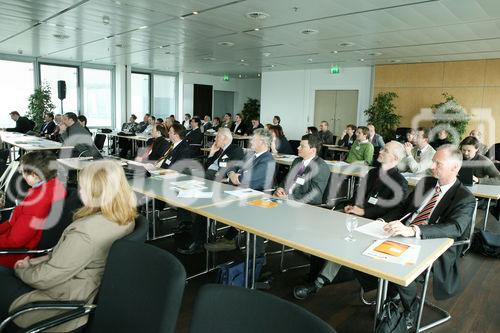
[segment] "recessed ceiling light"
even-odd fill
[[[184,20],[185,18],[186,17],[180,16],[179,19]]]
[[[373,56],[379,56],[383,54],[382,52],[371,52],[369,53],[368,54],[368,55]]]
[[[252,30],[257,31],[261,30],[259,29],[261,28],[255,28]]]
[[[362,58],[358,60],[361,62],[364,62],[366,60]]]
[[[341,42],[337,44],[338,46],[343,47],[350,47],[356,45],[352,42]]]
[[[302,34],[307,35],[311,35],[319,33],[319,31],[314,29],[304,29],[299,32]]]
[[[221,42],[219,42],[216,44],[220,46],[231,47],[235,45],[233,42],[232,42],[225,41]]]
[[[271,68],[273,68],[277,65],[272,64],[271,63]]]
[[[339,51],[335,50],[330,53],[332,53],[337,54],[338,52]]]
[[[65,40],[63,39],[68,39],[69,37],[69,35],[63,34],[53,34],[53,38],[54,37],[58,39]]]
[[[264,12],[259,12],[255,11],[257,12],[250,12],[245,15],[247,18],[257,20],[263,20],[269,17],[270,15]]]
[[[148,26],[147,25],[139,27],[139,29],[142,29],[140,30],[148,28]]]
[[[241,59],[240,62],[245,62],[245,59]]]
[[[197,11],[193,11],[192,13],[193,15],[197,15],[200,13]]]
[[[103,24],[108,25],[110,22],[110,17],[106,15],[105,14],[102,18],[102,20]]]
[[[203,60],[210,61],[214,61],[217,59],[213,57],[204,57]]]
[[[243,76],[240,74],[237,76],[240,78]]]
[[[114,1],[115,4],[120,5],[121,5],[121,2],[119,1]]]
[[[262,75],[259,73],[256,75],[259,77]]]
[[[306,60],[310,63],[314,61],[312,60],[314,59],[310,58]]]
[[[265,52],[261,54],[265,57],[268,57],[272,54],[269,52]]]

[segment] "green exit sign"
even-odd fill
[[[332,66],[330,69],[330,73],[333,74],[339,74],[340,72],[340,68],[337,66]]]
[[[229,81],[229,79],[230,79],[228,74],[225,74],[223,77],[223,81]]]

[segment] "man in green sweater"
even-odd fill
[[[369,132],[368,128],[364,126],[359,126],[356,131],[356,140],[351,147],[347,157],[345,161],[348,163],[362,162],[368,165],[372,164],[374,152],[374,148],[372,144],[368,141]]]

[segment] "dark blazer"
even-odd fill
[[[264,128],[264,127],[260,122],[259,125],[255,128],[253,128],[253,126],[248,129],[247,132],[248,135],[253,135],[254,130],[262,128]]]
[[[12,132],[25,133],[32,130],[35,126],[34,122],[26,117],[22,116],[20,116],[16,122],[16,126],[13,128],[6,128],[6,131]]]
[[[396,167],[395,167],[384,172],[381,168],[374,168],[369,171],[366,176],[362,178],[353,198],[349,203],[364,209],[365,213],[364,217],[371,219],[380,218],[399,205],[402,200],[406,199],[408,192],[408,182],[401,174]],[[395,198],[395,196],[401,199]]]
[[[206,122],[208,123],[203,124],[203,132],[206,132],[207,130],[212,128],[212,123],[210,122]]]
[[[294,152],[289,142],[285,136],[280,137],[282,138],[276,138],[276,150],[281,154],[287,154],[292,155],[295,153]]]
[[[170,143],[165,137],[161,136],[153,139],[149,139],[147,143],[148,145],[152,144],[151,151],[148,157],[149,162],[150,161],[156,161],[162,157],[168,149],[170,147]]]
[[[243,165],[233,167],[228,169],[226,176],[232,171],[240,174],[239,180],[242,186],[261,191],[265,189],[269,189],[273,186],[276,163],[271,153],[268,151],[255,158],[255,153],[248,154],[246,159]]]
[[[247,131],[245,124],[242,121],[236,130],[235,132],[236,124],[236,122],[234,122],[231,127],[230,129],[233,134],[240,135],[244,135]]]
[[[320,205],[323,200],[323,195],[327,185],[330,175],[330,169],[323,159],[317,156],[315,156],[303,171],[302,175],[300,176],[304,181],[302,185],[297,183],[298,175],[303,158],[299,157],[293,161],[284,183],[282,186],[285,190],[287,195],[292,187],[292,193],[288,195],[290,199],[314,205]]]
[[[43,136],[48,135],[53,133],[56,127],[56,125],[54,121],[52,119],[51,121],[44,123],[39,133],[40,136]]]
[[[161,166],[161,168],[175,170],[179,172],[189,174],[190,164],[191,159],[192,155],[190,146],[186,140],[182,140],[176,147],[172,149],[166,157]]]
[[[148,126],[148,122],[141,121],[141,122],[137,124],[136,129],[136,133],[142,133]]]
[[[101,155],[98,150],[95,146],[93,142],[92,137],[89,131],[78,122],[76,122],[69,127],[67,127],[65,132],[60,135],[64,146],[74,146],[72,153],[72,157],[86,156],[90,156],[98,158],[102,156]]]
[[[457,179],[452,186],[440,200],[430,217],[427,225],[419,225],[422,239],[441,238],[451,238],[455,240],[460,240],[467,234],[471,225],[471,219],[475,205],[475,198],[467,188]],[[459,245],[448,249],[439,259],[434,262],[433,269],[433,294],[436,299],[445,299],[454,295],[460,288],[460,279],[458,273],[457,260],[462,249]],[[432,177],[425,177],[418,182],[413,192],[399,206],[392,210],[383,217],[385,221],[390,221],[401,218],[407,213],[414,212],[420,207],[422,198],[427,194],[434,189],[438,179]],[[409,217],[403,223],[410,224]]]
[[[211,129],[213,129],[216,133],[220,127],[220,123],[219,125],[215,125],[214,127],[213,123]]]
[[[185,139],[189,144],[191,144],[200,145],[203,141],[203,134],[200,129],[201,128],[195,128],[197,129],[193,129],[187,132]]]
[[[347,147],[350,148],[356,139],[355,135],[353,134],[350,138],[348,134],[346,134],[343,138],[339,139],[339,140],[337,144],[339,146]]]
[[[320,131],[318,133],[319,138],[320,138],[323,144],[334,144],[334,136],[332,132],[328,130],[326,132]]]
[[[206,172],[204,177],[211,180],[221,181],[226,176],[227,170],[239,164],[241,164],[244,158],[244,154],[243,149],[239,146],[234,144],[230,144],[225,150],[221,149],[212,156],[207,158],[205,165]],[[211,168],[215,161],[218,163]],[[216,170],[214,169],[219,168]]]

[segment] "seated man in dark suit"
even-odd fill
[[[180,124],[174,123],[170,128],[168,134],[172,145],[159,160],[157,163],[161,168],[166,169],[171,169],[183,173],[190,174],[190,170],[189,166],[192,155],[191,149],[188,143],[185,139],[186,131],[184,127]]]
[[[90,156],[97,158],[102,157],[98,150],[95,146],[91,135],[80,123],[76,114],[72,112],[68,112],[63,115],[61,124],[60,125],[60,136],[64,147],[65,146],[73,146],[73,150],[65,149],[61,150],[61,155],[64,155],[67,151],[71,151],[71,157]]]
[[[44,137],[49,135],[53,133],[56,127],[56,123],[54,121],[54,115],[52,112],[48,112],[44,114],[44,121],[45,121],[40,130],[38,134],[39,136]]]
[[[456,178],[462,163],[462,153],[452,145],[444,145],[439,147],[433,158],[432,171],[432,177],[424,177],[417,184],[414,191],[399,205],[384,216],[382,220],[389,221],[383,229],[392,236],[414,237],[423,239],[438,238],[451,238],[455,240],[460,240],[471,226],[471,218],[475,205],[475,199],[471,192]],[[435,262],[432,269],[433,273],[433,296],[439,300],[449,298],[458,292],[460,288],[460,279],[458,275],[457,260],[461,251],[461,247],[451,247]],[[412,327],[415,323],[418,307],[416,283],[412,282],[407,288],[389,283],[389,294],[399,293],[405,312],[407,327]],[[376,288],[377,278],[359,272],[355,272],[365,291]]]
[[[249,130],[248,128],[247,135],[251,136],[252,135],[253,135],[254,130],[265,127],[260,123],[260,120],[258,116],[257,116],[252,119],[251,120],[252,126]]]
[[[13,111],[9,113],[9,114],[12,120],[16,121],[16,126],[13,128],[6,128],[5,130],[9,132],[27,133],[29,131],[33,130],[34,126],[34,122],[26,117],[20,115],[18,111]]]
[[[226,178],[227,170],[241,164],[244,157],[243,149],[239,146],[232,143],[233,138],[229,129],[225,128],[220,128],[216,135],[214,143],[211,148],[205,164],[205,178],[210,180],[221,181]],[[206,239],[206,218],[197,214],[193,214],[193,225],[191,237],[184,246],[178,248],[177,252],[184,254],[193,254],[203,251],[203,245]]]
[[[276,164],[271,153],[269,152],[272,139],[271,133],[265,129],[254,130],[254,134],[250,142],[251,148],[255,153],[250,154],[246,160],[242,165],[231,167],[226,174],[231,184],[238,186],[245,187],[260,191],[272,188]],[[234,240],[238,232],[237,229],[230,227],[223,238],[214,243],[209,243],[205,244],[205,248],[209,251],[217,252],[220,251],[227,251],[237,248]],[[256,251],[257,255],[261,255],[264,251],[263,238],[257,237],[257,242]]]
[[[283,199],[289,199],[319,206],[322,202],[324,192],[330,176],[330,169],[323,159],[317,156],[321,149],[322,143],[318,135],[311,134],[307,134],[302,136],[298,152],[299,157],[293,161],[284,183],[276,189],[274,195]]]
[[[235,117],[235,121],[230,128],[232,133],[238,135],[243,135],[247,133],[246,127],[244,123],[244,118],[242,114],[241,113],[237,113]]]
[[[383,216],[405,199],[408,191],[408,184],[406,180],[397,169],[397,164],[405,155],[404,147],[400,142],[392,141],[379,151],[378,161],[381,167],[371,169],[368,173],[360,182],[355,194],[351,200],[344,208],[344,213],[362,216],[370,219],[374,219]],[[294,297],[298,299],[303,299],[316,292],[326,284],[331,284],[342,266],[333,262],[326,262],[323,260],[315,257],[311,257],[311,270],[320,265],[322,270],[309,273],[316,275],[315,281],[307,285],[294,287]]]

